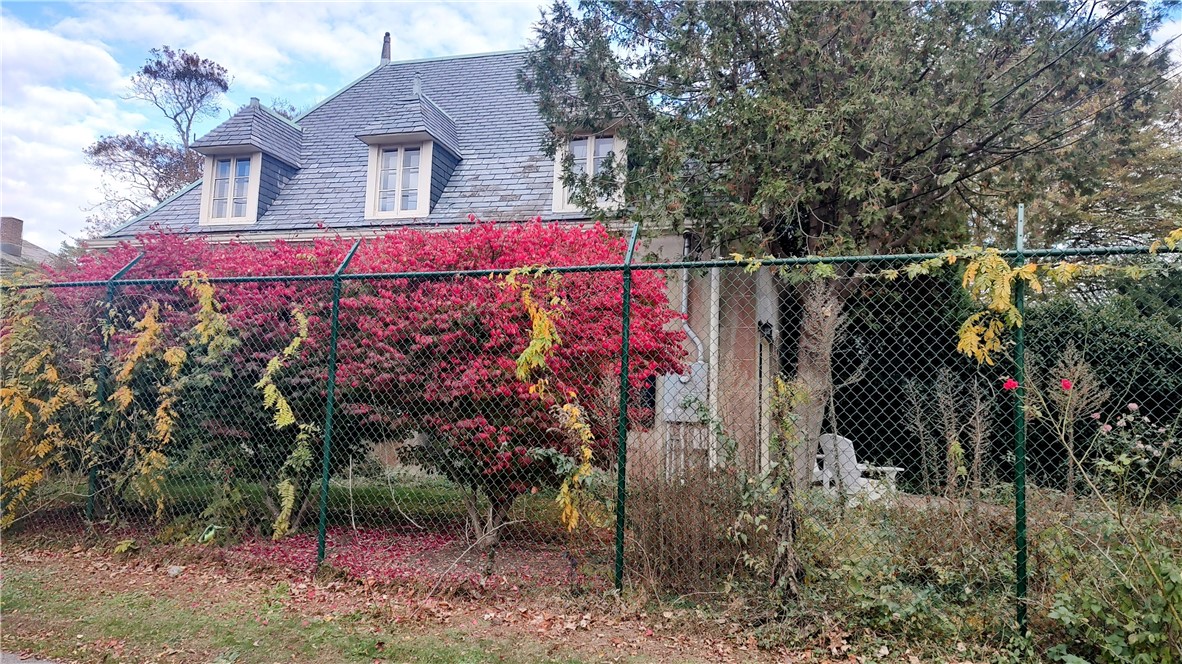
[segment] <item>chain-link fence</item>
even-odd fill
[[[149,251],[107,280],[6,289],[4,293],[4,522],[9,537],[70,542],[101,537],[121,548],[171,542],[221,546],[232,561],[311,569],[319,565],[368,582],[539,585],[586,591],[626,584],[668,598],[769,597],[805,616],[828,612],[899,633],[1000,634],[1014,624],[1013,606],[1029,607],[1034,627],[1086,642],[1110,620],[1143,627],[1150,642],[1176,644],[1182,522],[1182,270],[1173,255],[1126,248],[1012,253],[972,251],[906,256],[633,263],[632,252],[592,265],[381,272],[384,246],[358,242],[275,262],[287,271],[166,274],[167,260]]]

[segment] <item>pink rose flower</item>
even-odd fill
[[[1019,386],[1018,382],[1012,378],[1007,378],[1003,385],[1003,389],[1007,391],[1012,391],[1016,390]]]
[[[1139,405],[1136,403],[1129,403],[1127,406],[1128,410],[1135,412],[1139,409]]]
[[[1061,388],[1066,391],[1071,390],[1073,386],[1073,382],[1068,379],[1062,379],[1060,382]]]

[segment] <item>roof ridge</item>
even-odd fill
[[[507,51],[490,51],[486,53],[466,53],[459,56],[437,56],[429,58],[420,58],[413,60],[399,60],[379,65],[364,73],[345,86],[321,100],[310,109],[303,112],[291,122],[298,124],[305,118],[320,109],[320,107],[343,95],[348,90],[387,67],[402,65],[414,65],[422,63],[437,63],[448,60],[463,60],[477,58],[491,58],[501,56],[513,56],[513,54],[524,54],[531,51],[526,48],[515,48],[515,50]],[[435,108],[440,108],[438,103]]]
[[[530,49],[525,48],[465,54],[436,56],[406,60],[393,61],[380,65],[379,68],[388,66],[414,64],[433,62],[500,56],[529,53]]]
[[[423,93],[420,93],[419,98],[420,102],[424,101],[429,104],[436,110],[441,113],[455,124],[457,120],[441,106],[427,95]]]
[[[261,109],[271,117],[280,121],[303,133],[303,127],[293,120],[284,116],[272,108],[260,104],[257,108]]]

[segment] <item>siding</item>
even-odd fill
[[[460,159],[437,142],[433,148],[430,202],[430,208],[432,211],[446,187]]]
[[[262,217],[277,197],[288,180],[296,173],[297,169],[264,152],[262,159],[260,178],[259,203],[258,216]]]

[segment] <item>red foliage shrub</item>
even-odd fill
[[[546,450],[572,455],[574,440],[555,420],[555,406],[578,399],[596,435],[596,460],[605,463],[614,455],[614,398],[603,398],[618,383],[621,343],[622,275],[617,271],[524,276],[534,299],[549,311],[560,339],[541,374],[549,386],[539,393],[516,376],[516,359],[531,340],[531,320],[518,289],[507,286],[503,277],[366,278],[346,280],[342,296],[337,380],[339,405],[333,449],[350,450],[381,439],[398,440],[415,431],[427,435],[416,456],[471,490],[495,491],[508,498],[556,479]],[[185,413],[199,421],[202,429],[251,452],[236,464],[277,468],[290,454],[292,435],[271,431],[254,387],[267,363],[296,335],[295,309],[308,318],[309,337],[275,381],[303,422],[319,423],[323,417],[332,282],[321,280],[217,283],[217,297],[239,343],[200,397],[191,397]],[[349,274],[427,272],[619,263],[626,244],[603,229],[533,223],[484,225],[452,230],[401,230],[364,242],[350,265]],[[278,242],[271,245],[211,244],[200,238],[155,234],[108,251],[83,254],[71,267],[54,273],[55,281],[104,281],[141,250],[144,256],[125,279],[176,278],[189,269],[213,277],[332,274],[352,242],[329,238],[301,244]],[[667,304],[663,276],[647,270],[634,273],[630,387],[640,390],[653,375],[680,370],[683,337]],[[177,339],[193,326],[194,296],[172,285],[121,285],[114,346],[116,357],[131,343],[131,325],[152,302],[160,302],[166,329]],[[60,300],[70,318],[100,320],[94,290],[73,299],[65,292]]]

